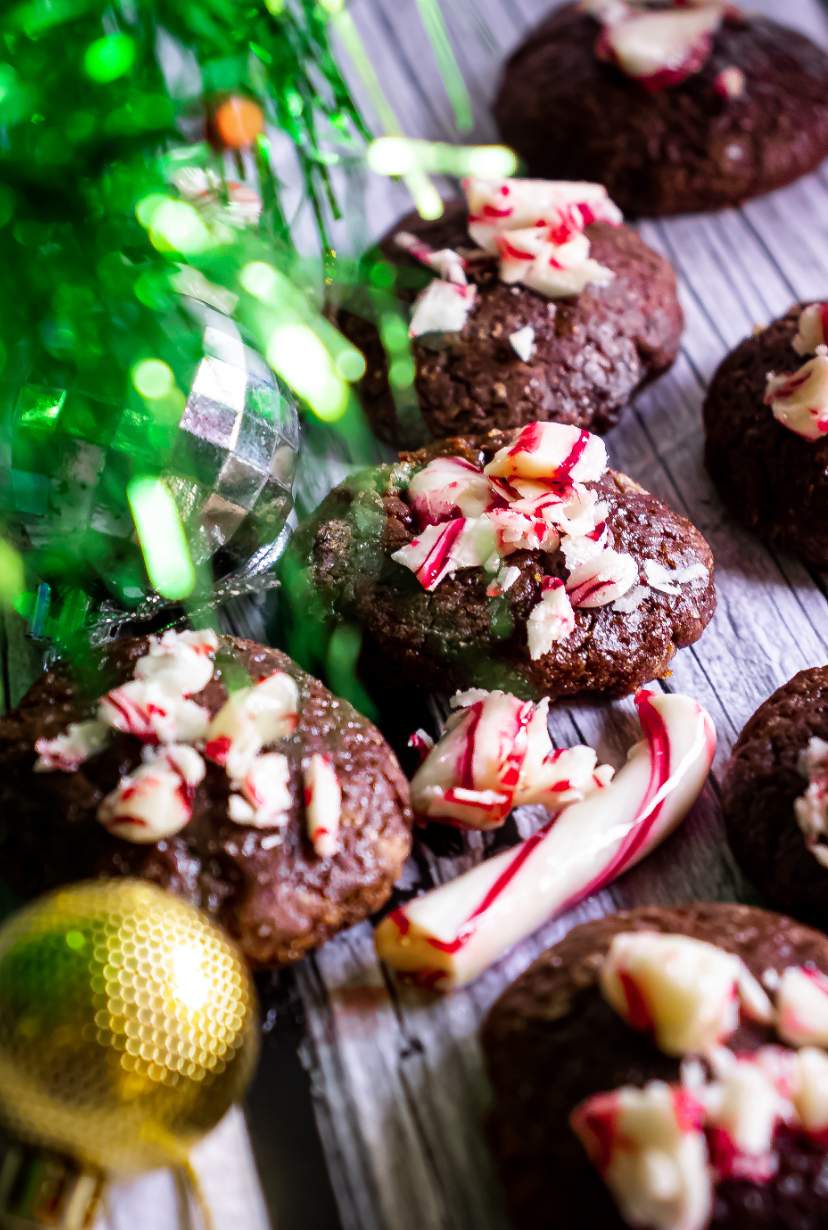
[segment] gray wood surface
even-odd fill
[[[794,299],[828,296],[828,169],[793,187],[732,212],[641,225],[643,236],[672,260],[680,274],[688,331],[675,369],[644,395],[608,441],[613,462],[694,519],[716,552],[719,611],[699,645],[678,655],[666,688],[694,693],[713,715],[720,739],[714,775],[679,836],[616,885],[545,928],[470,987],[440,1000],[395,985],[374,957],[370,925],[355,927],[302,964],[294,975],[308,1023],[302,1054],[312,1086],[316,1117],[344,1230],[499,1230],[506,1225],[481,1129],[487,1098],[477,1041],[479,1022],[493,1000],[540,952],[577,922],[632,903],[750,898],[723,842],[718,799],[720,769],[742,724],[769,693],[799,669],[828,662],[828,578],[770,551],[728,522],[703,469],[700,409],[705,387],[724,353],[757,325],[783,312]],[[413,0],[353,0],[351,10],[396,113],[410,134],[454,140],[450,106],[439,82]],[[477,116],[473,139],[495,139],[487,108],[501,59],[548,6],[547,0],[448,0],[444,7]],[[216,1212],[217,1230],[260,1230],[266,1222],[242,1119],[235,1114],[205,1146],[198,1163]],[[561,705],[553,712],[553,733],[559,742],[589,742],[618,764],[632,736],[631,703]],[[170,1180],[155,1176],[114,1194],[106,1230],[172,1230],[179,1217]],[[406,869],[405,885],[424,888],[443,881],[484,856],[488,840],[471,836],[463,858],[438,859],[422,847]],[[338,450],[311,432],[300,494],[308,507],[345,471]],[[354,202],[368,238],[409,207],[404,189],[378,179]],[[37,668],[36,657],[14,624],[5,624],[1,685],[7,703],[15,701]],[[826,43],[828,22],[817,0],[787,0],[783,17]],[[259,635],[261,614],[252,604],[235,604],[227,614],[228,627]],[[537,819],[528,808],[518,816],[516,833],[529,833]],[[745,7],[779,15],[778,1],[754,0]],[[273,1088],[273,1115],[291,1115]],[[329,1230],[306,1222],[301,1230]]]

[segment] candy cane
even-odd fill
[[[466,984],[549,919],[607,885],[646,856],[677,826],[697,799],[706,780],[715,750],[715,733],[710,717],[694,699],[678,695],[659,695],[643,690],[635,698],[645,740],[635,746],[611,785],[570,806],[523,843],[393,911],[376,930],[376,945],[380,958],[421,985],[442,991]]]
[[[416,260],[437,273],[440,278],[459,285],[465,285],[467,281],[465,270],[466,264],[463,258],[453,249],[436,250],[426,243],[410,233],[402,231],[394,234],[394,243]]]

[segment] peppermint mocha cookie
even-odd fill
[[[493,432],[478,439],[449,439],[352,478],[336,488],[297,533],[287,559],[294,569],[302,566],[327,618],[352,621],[362,627],[365,665],[373,678],[440,690],[479,686],[540,698],[591,692],[621,696],[665,672],[676,649],[698,640],[715,608],[711,550],[695,528],[624,475],[608,469],[603,440],[569,425],[533,423],[516,433]],[[304,623],[309,614],[303,597],[297,618]]]
[[[794,552],[816,567],[828,567],[828,351],[825,346],[828,329],[828,305],[818,303],[793,307],[784,317],[740,344],[723,362],[710,386],[704,408],[707,465],[723,501],[738,520],[768,541]]]
[[[730,846],[743,869],[772,904],[825,925],[828,921],[828,666],[801,672],[772,695],[752,717],[736,742],[724,781],[723,805]]]
[[[622,215],[598,184],[468,180],[464,185],[468,203],[451,202],[438,222],[423,222],[415,213],[404,217],[382,241],[379,250],[397,269],[398,293],[410,315],[416,390],[421,414],[396,413],[386,354],[372,315],[342,314],[340,325],[367,357],[367,373],[361,388],[364,407],[378,435],[399,446],[459,434],[478,434],[490,428],[517,428],[532,420],[565,422],[602,433],[615,424],[635,391],[673,364],[684,325],[672,267],[622,222]]]
[[[490,1137],[510,1204],[515,1230],[569,1230],[575,1226],[615,1230],[639,1226],[671,1230],[817,1230],[828,1223],[828,1192],[823,1181],[828,1151],[828,938],[786,918],[742,905],[701,904],[682,909],[643,908],[582,925],[538,959],[494,1006],[483,1028],[483,1045],[495,1098]]]
[[[635,215],[654,216],[721,208],[784,185],[815,168],[828,152],[828,56],[803,35],[727,3],[651,4],[634,0],[588,0],[554,9],[509,59],[494,107],[501,136],[523,156],[530,174],[600,180],[620,207]]]
[[[410,849],[411,818],[406,782],[392,752],[376,729],[279,651],[206,631],[121,640],[106,649],[90,695],[61,670],[48,671],[30,690],[17,710],[0,719],[0,854],[12,888],[28,893],[91,875],[140,875],[206,909],[235,937],[254,966],[286,965],[343,928],[361,920],[384,903]]]

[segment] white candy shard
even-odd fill
[[[773,1020],[773,1009],[764,991],[739,958],[713,945],[684,935],[638,931],[616,934],[600,973],[600,985],[607,1002],[635,1029],[651,1033],[664,1053],[676,1056],[702,1052],[732,1036],[740,1024],[740,1006],[747,997],[751,1015],[759,1013],[766,1022]]]
[[[535,349],[535,331],[532,326],[528,325],[509,334],[509,341],[512,348],[521,360],[528,363],[533,356]]]
[[[823,1049],[805,1048],[796,1055],[796,1073],[794,1083],[793,1098],[800,1124],[805,1131],[816,1136],[824,1143],[824,1137],[828,1127],[828,1056]]]
[[[801,356],[815,354],[819,347],[828,343],[828,303],[815,303],[805,307],[800,314],[798,330],[792,344],[795,351]]]
[[[283,753],[265,753],[256,756],[242,780],[235,783],[240,793],[231,793],[228,802],[228,815],[231,820],[242,825],[260,828],[274,828],[284,824],[289,817],[292,802],[289,762]]]
[[[455,334],[463,331],[476,300],[477,290],[475,284],[461,285],[436,278],[419,293],[413,304],[409,330],[410,337],[415,338],[429,334]]]
[[[178,833],[191,820],[194,791],[205,775],[204,761],[196,750],[186,745],[171,744],[160,750],[146,749],[144,763],[120,781],[118,785],[101,803],[98,809],[98,819],[111,834],[135,843],[154,843]]]
[[[515,477],[532,479],[539,478],[550,484],[555,483],[565,488],[576,482],[595,482],[601,478],[607,467],[606,445],[599,437],[573,426],[554,423],[532,422],[522,429],[513,443],[499,450],[483,471],[489,476]]]
[[[632,1227],[645,1227],[649,1230],[705,1230],[713,1210],[713,1194],[706,1141],[702,1128],[702,1111],[688,1092],[658,1081],[639,1089],[628,1086],[611,1093],[597,1095],[578,1106],[571,1117],[572,1127],[609,1189],[625,1222]]]
[[[815,357],[793,374],[768,376],[765,400],[777,421],[796,434],[810,441],[815,441],[825,438],[828,433],[828,347],[819,345]]]
[[[440,739],[424,759],[411,784],[412,801],[416,814],[425,818],[451,821],[468,828],[488,829],[500,825],[513,808],[525,804],[541,804],[553,812],[605,785],[612,771],[608,766],[597,767],[595,751],[584,746],[567,749],[553,749],[547,727],[548,699],[535,705],[503,692],[475,691],[454,696],[455,709]]]
[[[424,985],[443,991],[469,982],[512,947],[558,913],[605,886],[644,857],[675,828],[695,802],[707,777],[715,748],[715,734],[709,717],[693,698],[677,695],[657,695],[641,690],[635,698],[645,739],[632,749],[628,761],[608,786],[567,807],[550,823],[516,847],[494,857],[455,879],[394,910],[380,925],[375,935],[378,953],[390,965]]]
[[[650,588],[668,595],[677,595],[681,593],[681,585],[700,581],[707,582],[709,578],[709,572],[706,566],[700,563],[678,568],[670,569],[654,559],[648,559],[643,562],[644,578]]]
[[[770,1046],[751,1054],[737,1055],[720,1047],[708,1055],[714,1078],[703,1090],[696,1091],[696,1096],[704,1108],[706,1125],[711,1129],[712,1160],[718,1179],[732,1178],[758,1183],[767,1182],[777,1172],[778,1160],[774,1151],[774,1138],[780,1124],[791,1122],[795,1116],[795,1109],[788,1092],[793,1071],[792,1053]]]
[[[541,550],[551,553],[557,550],[560,545],[560,536],[556,528],[541,516],[527,517],[511,508],[497,509],[488,514],[489,524],[494,528],[496,547],[501,556],[507,556],[518,550]]]
[[[70,723],[66,731],[50,739],[40,737],[35,744],[37,755],[34,767],[34,772],[75,772],[87,760],[105,747],[110,737],[109,727],[97,720]]]
[[[298,688],[292,677],[284,671],[276,671],[254,685],[234,691],[213,718],[206,733],[205,756],[216,764],[223,765],[231,781],[241,783],[248,775],[256,758],[263,748],[293,734],[298,723]]]
[[[399,232],[394,235],[394,243],[403,250],[409,253],[413,258],[433,270],[441,279],[464,286],[467,282],[464,259],[453,249],[435,250],[426,243],[409,232]]]
[[[618,613],[625,614],[630,614],[639,608],[650,592],[648,587],[639,585],[630,590],[621,598],[615,601],[612,605],[612,610]]]
[[[513,284],[518,282],[550,298],[563,298],[579,294],[590,285],[604,287],[610,284],[615,276],[613,271],[590,257],[591,243],[584,233],[575,233],[566,242],[557,244],[552,242],[549,228],[532,227],[502,235],[498,238],[498,250],[500,258],[499,276],[504,283]]]
[[[484,565],[497,550],[496,528],[488,517],[466,518],[461,517],[439,525],[428,525],[420,534],[404,547],[393,553],[391,559],[414,572],[424,589],[431,593],[444,578],[459,570]]]
[[[634,13],[607,26],[599,42],[599,52],[614,60],[623,72],[651,90],[658,90],[679,84],[704,66],[712,50],[712,36],[720,27],[724,8],[710,3],[700,8],[673,9],[657,12]]]
[[[468,229],[473,240],[486,252],[494,254],[498,251],[497,239],[503,233],[541,225],[550,228],[559,228],[557,243],[599,220],[614,225],[621,225],[623,216],[602,185],[583,182],[522,179],[488,180],[469,178],[462,183],[469,209]]]
[[[521,573],[519,568],[513,565],[504,565],[499,571],[493,582],[490,583],[486,590],[487,597],[497,597],[501,596],[509,591],[520,577]]]
[[[828,978],[813,966],[786,968],[782,975],[777,995],[777,1030],[781,1038],[795,1046],[816,1046],[828,1048]]]
[[[489,482],[483,473],[471,463],[459,457],[438,457],[416,472],[408,486],[407,499],[417,516],[420,526],[441,523],[459,515],[470,518],[478,517],[493,504],[493,496]]]
[[[100,699],[98,706],[98,720],[108,727],[133,736],[146,743],[194,743],[206,735],[210,720],[208,710],[165,686],[163,679],[133,679],[113,689]]]
[[[823,866],[828,867],[828,743],[814,736],[800,757],[800,770],[809,783],[805,792],[794,804],[796,818],[809,850]]]
[[[573,608],[596,608],[615,602],[639,582],[638,567],[633,557],[610,549],[606,549],[573,570],[567,580],[566,587]]]
[[[719,96],[727,100],[733,100],[742,97],[746,91],[747,79],[743,70],[736,66],[731,65],[720,71],[714,79],[714,88]]]
[[[309,837],[316,853],[321,858],[334,857],[338,849],[342,802],[342,792],[335,768],[330,758],[323,753],[314,753],[303,765],[305,784],[304,798]]]
[[[527,622],[527,632],[529,652],[531,660],[537,660],[550,652],[555,643],[570,636],[574,630],[576,622],[573,608],[562,579],[544,577],[542,584],[542,597],[529,614]]]
[[[199,693],[211,680],[214,670],[214,659],[218,646],[218,638],[212,630],[176,632],[168,629],[161,637],[150,637],[148,652],[136,662],[134,674],[135,678],[156,683],[164,689],[185,697]]]

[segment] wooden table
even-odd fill
[[[669,257],[679,272],[688,327],[675,368],[644,395],[609,440],[612,461],[695,521],[713,547],[717,564],[719,613],[697,646],[678,655],[663,688],[695,694],[714,716],[720,741],[714,774],[681,834],[619,883],[545,928],[470,987],[440,1000],[395,985],[375,959],[370,925],[355,927],[265,989],[272,1025],[247,1114],[261,1185],[257,1181],[243,1117],[234,1113],[204,1146],[197,1161],[216,1213],[217,1230],[261,1230],[270,1223],[294,1230],[500,1230],[506,1223],[480,1126],[488,1098],[477,1041],[479,1021],[497,995],[543,950],[577,922],[626,906],[702,899],[751,900],[723,839],[719,808],[719,776],[736,734],[761,701],[799,669],[828,662],[828,577],[767,549],[727,520],[703,467],[700,409],[706,385],[725,352],[755,327],[782,313],[795,300],[828,296],[828,166],[802,183],[735,211],[642,224],[644,238]],[[354,0],[352,11],[391,102],[409,134],[454,139],[449,103],[437,77],[413,0]],[[544,0],[450,0],[444,5],[478,118],[473,139],[495,139],[487,108],[502,57],[549,5]],[[620,762],[634,730],[630,702],[562,705],[553,711],[552,730],[557,741],[592,743],[604,759]],[[158,1174],[113,1194],[107,1230],[171,1230],[179,1218],[170,1178]],[[471,837],[463,858],[437,858],[421,846],[405,872],[406,888],[442,882],[483,857],[492,838]],[[38,666],[18,627],[6,625],[3,682],[7,700],[15,700]],[[403,189],[375,180],[366,199],[365,230],[375,235],[408,206]],[[299,495],[311,506],[344,469],[338,461],[320,469],[318,458],[327,446],[312,432]],[[787,0],[784,19],[827,42],[828,20],[817,0]],[[228,627],[261,635],[262,612],[249,604],[227,612]],[[513,838],[530,831],[539,818],[526,808],[510,830]],[[775,15],[781,6],[772,0],[749,0],[747,7]]]

